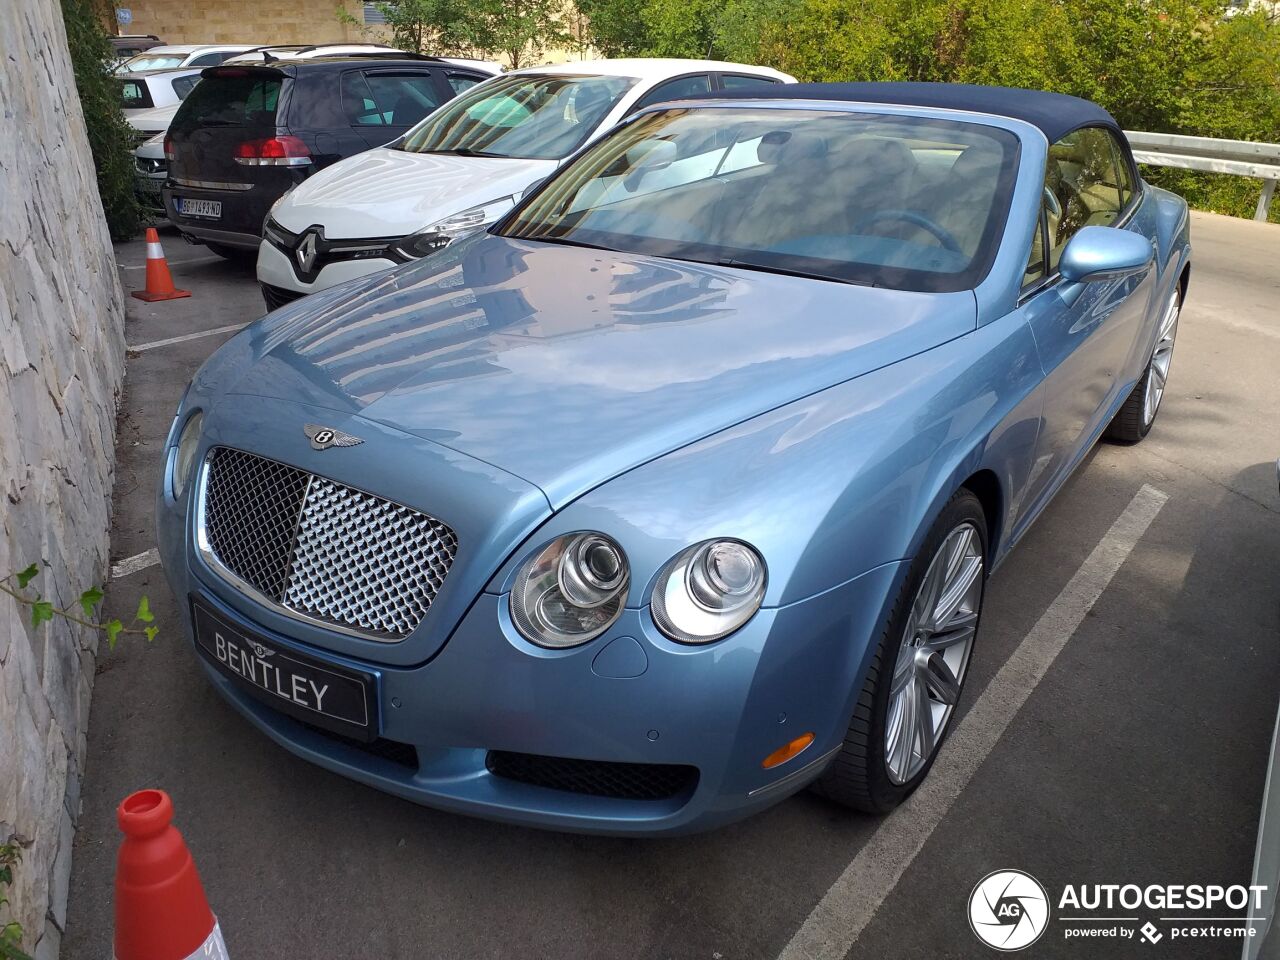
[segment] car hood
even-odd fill
[[[136,110],[127,110],[123,111],[129,123],[137,130],[154,134],[167,130],[181,103],[163,106]]]
[[[623,471],[773,408],[974,331],[977,311],[971,292],[940,294],[910,293],[575,247],[512,240],[483,234],[428,260],[341,287],[273,313],[251,330],[253,363],[227,385],[230,392],[292,400],[363,416],[487,462],[539,486],[556,508]]]
[[[396,236],[415,232],[442,218],[501,197],[522,193],[530,184],[556,169],[557,161],[410,153],[386,148],[375,148],[326,167],[293,189],[271,214],[284,228],[298,233],[315,224],[323,225],[328,239]]]

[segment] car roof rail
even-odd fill
[[[390,50],[384,51],[360,51],[335,55],[335,57],[365,59],[397,59],[432,62],[445,62],[443,58],[436,56]]]
[[[342,42],[330,42],[303,46],[297,49],[295,53],[308,53],[326,48],[359,45],[365,44],[354,44]],[[366,44],[371,48],[391,52],[404,52],[397,49],[386,45],[378,44]]]

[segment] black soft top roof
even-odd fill
[[[923,82],[852,82],[844,83],[770,84],[704,94],[689,99],[824,100],[923,106],[972,111],[1019,119],[1038,127],[1052,143],[1071,131],[1084,126],[1105,126],[1118,132],[1123,143],[1123,132],[1113,117],[1099,105],[1083,99],[1057,93],[1005,87]]]

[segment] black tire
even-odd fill
[[[967,521],[978,529],[982,545],[984,591],[987,572],[988,545],[986,519],[981,503],[973,493],[964,487],[955,494],[935,521],[911,566],[880,635],[865,683],[855,706],[842,747],[822,775],[812,785],[813,791],[839,804],[866,813],[885,814],[897,807],[918,787],[928,773],[954,721],[955,710],[938,737],[934,751],[916,775],[904,784],[895,784],[888,774],[885,755],[885,728],[888,716],[890,677],[912,605],[933,558],[950,533]],[[979,601],[973,646],[980,631],[981,605]],[[961,693],[968,669],[960,679]]]
[[[239,248],[218,243],[207,242],[206,246],[210,251],[218,256],[235,263],[249,263],[256,260],[257,251]]]
[[[1146,396],[1155,361],[1154,351],[1141,377],[1105,431],[1104,438],[1112,442],[1124,445],[1136,444],[1147,436],[1158,416],[1161,404],[1158,403],[1148,419],[1146,415]],[[1181,300],[1181,291],[1174,291],[1174,307],[1180,314]],[[1165,315],[1160,317],[1163,324]]]

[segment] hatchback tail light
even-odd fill
[[[242,142],[235,149],[235,160],[238,164],[256,166],[299,166],[312,163],[308,148],[302,140],[295,136],[285,135],[265,139]]]
[[[173,143],[171,137],[166,136],[163,141],[163,150],[166,160],[170,162],[174,161],[175,157]]]

